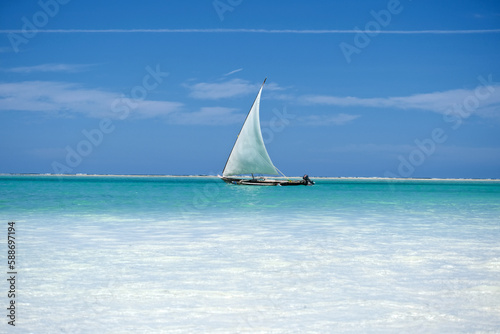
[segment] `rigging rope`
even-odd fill
[[[291,179],[289,179],[282,171],[281,173],[281,169],[280,171],[275,165],[274,168],[289,181],[291,181]]]

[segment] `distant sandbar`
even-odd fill
[[[39,173],[0,173],[0,176],[30,176],[75,177],[132,177],[143,178],[147,177],[156,178],[216,178],[218,175],[170,175],[148,174],[87,174],[83,173],[73,174],[61,174]],[[322,180],[336,180],[343,181],[341,180],[376,181],[449,181],[500,181],[500,179],[488,178],[399,178],[377,177],[344,177],[322,176],[309,176],[313,179]],[[293,179],[301,179],[301,176],[287,177]]]

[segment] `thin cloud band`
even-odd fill
[[[253,33],[276,34],[356,34],[361,32],[366,33],[373,33],[373,31],[359,30],[305,30],[283,29],[37,29],[36,33],[64,33],[68,34],[73,33]],[[475,29],[471,30],[382,30],[376,32],[379,34],[473,34],[496,33],[500,33],[500,29]],[[24,33],[24,30],[14,29],[16,30],[0,30],[1,34],[18,33]]]

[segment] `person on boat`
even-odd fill
[[[314,183],[309,177],[306,173],[303,177],[303,183],[306,185],[310,185],[308,184],[314,185]]]

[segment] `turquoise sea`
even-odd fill
[[[2,239],[0,258],[3,285],[0,305],[4,313],[0,332],[39,333],[407,333],[500,333],[500,181],[385,180],[339,179],[318,179],[313,187],[259,187],[228,185],[214,177],[178,177],[0,176],[0,215]],[[7,228],[12,220],[16,227],[16,328],[7,325]]]

